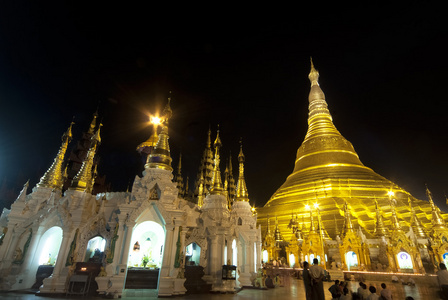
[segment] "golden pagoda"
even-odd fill
[[[326,239],[326,232],[332,240],[338,238],[337,224],[344,224],[344,220],[349,216],[345,208],[349,206],[352,225],[368,238],[374,238],[388,234],[384,231],[391,231],[398,222],[407,230],[416,224],[418,218],[419,233],[430,231],[433,210],[427,201],[418,200],[409,193],[394,183],[378,174],[361,162],[352,144],[342,136],[335,126],[326,101],[325,95],[318,83],[319,74],[311,61],[310,82],[308,128],[305,138],[298,150],[293,171],[263,207],[257,209],[258,215],[258,222],[262,227],[262,232],[267,232],[268,215],[275,215],[278,219],[278,228],[287,241],[291,240],[293,233],[288,227],[291,215],[295,212],[302,221],[302,228],[310,228],[309,238],[304,237],[305,241],[315,239],[321,234],[320,240]],[[304,251],[321,252],[321,248],[311,249],[304,243]],[[394,194],[394,208],[388,196]],[[319,221],[318,229],[313,223],[313,217]],[[312,208],[318,206],[318,211]]]

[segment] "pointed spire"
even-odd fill
[[[446,224],[438,209],[435,205],[432,198],[432,195],[427,186],[426,187],[426,192],[428,199],[429,200],[432,212],[432,225],[435,227],[446,227]]]
[[[161,119],[157,116],[150,116],[150,122],[153,126],[153,132],[149,139],[137,146],[136,150],[141,154],[144,153],[147,155],[151,154],[151,153],[154,149],[157,143],[159,138],[158,133],[158,127],[161,123]]]
[[[314,233],[316,232],[316,228],[314,222],[313,214],[312,213],[312,209],[308,210],[310,211],[310,224],[309,233]]]
[[[185,193],[184,190],[184,183],[183,178],[181,173],[182,155],[180,152],[179,156],[179,160],[177,168],[177,173],[174,180],[177,184],[178,193],[179,197],[183,197]]]
[[[41,177],[40,182],[36,185],[39,187],[44,187],[56,189],[62,189],[63,183],[64,183],[63,178],[63,172],[62,167],[64,160],[65,155],[68,145],[72,138],[72,126],[74,123],[72,121],[69,127],[62,137],[62,144],[52,164],[45,174]]]
[[[391,219],[392,225],[392,229],[396,231],[402,231],[402,230],[398,217],[397,217],[395,205],[396,199],[392,198],[391,200],[390,198],[390,204],[392,215]]]
[[[388,230],[385,228],[383,220],[382,215],[378,206],[378,203],[376,199],[375,198],[375,203],[376,221],[376,225],[374,235],[377,237],[389,237]]]
[[[222,145],[219,135],[219,128],[218,126],[217,136],[214,143],[215,152],[214,167],[212,182],[212,186],[210,192],[212,194],[218,194],[223,195],[223,189],[221,177],[221,174],[219,166],[220,162],[220,158],[219,151]]]
[[[203,173],[201,170],[199,182],[198,195],[198,200],[197,205],[200,207],[202,207],[203,203],[204,193],[204,180]]]
[[[412,229],[417,238],[423,239],[427,238],[427,236],[426,231],[424,227],[417,216],[414,207],[412,206],[412,202],[410,198],[411,197],[408,197],[408,201],[411,213],[411,221],[410,219],[411,227]]]
[[[242,141],[240,141],[240,151],[238,156],[239,166],[239,174],[236,191],[236,201],[249,201],[247,188],[244,176],[244,167],[245,157],[243,153],[242,146]]]
[[[25,203],[26,202],[26,198],[27,192],[29,185],[29,180],[27,180],[27,181],[24,185],[19,195],[15,201],[16,202],[21,202]]]
[[[87,133],[91,135],[93,134],[96,127],[96,120],[98,116],[98,108],[97,111],[93,114],[93,118],[90,125],[89,129]]]
[[[71,189],[88,192],[89,194],[92,190],[93,186],[94,178],[92,170],[94,166],[94,159],[98,147],[101,142],[100,130],[103,125],[100,123],[98,129],[91,139],[91,145],[86,158],[83,163],[79,171],[72,181]]]
[[[172,159],[170,155],[170,149],[168,141],[169,140],[168,129],[169,120],[172,115],[172,111],[170,105],[171,98],[168,98],[168,102],[163,111],[163,115],[162,117],[163,121],[162,130],[159,136],[158,141],[154,149],[148,157],[147,162],[145,166],[146,169],[151,168],[155,168],[167,170],[171,172],[172,170],[171,163]]]
[[[349,232],[354,232],[354,228],[352,223],[350,211],[348,207],[348,203],[346,202],[345,201],[344,211],[344,215],[345,219],[344,224],[345,222],[344,233],[343,231],[344,236]]]

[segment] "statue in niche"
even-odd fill
[[[14,254],[13,263],[16,263],[22,261],[23,257],[23,253],[20,247],[17,247],[15,250]]]

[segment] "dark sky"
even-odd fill
[[[364,164],[409,191],[418,198],[425,199],[425,183],[430,188],[437,203],[446,212],[445,196],[448,192],[448,134],[446,94],[448,62],[446,42],[447,28],[441,8],[411,0],[404,6],[379,7],[375,4],[327,7],[322,2],[315,6],[249,7],[220,7],[218,3],[197,7],[161,7],[124,4],[116,5],[46,4],[31,1],[23,3],[12,1],[0,4],[0,179],[19,187],[29,178],[33,187],[53,161],[61,142],[60,138],[74,116],[76,124],[74,130],[75,139],[86,130],[97,107],[103,121],[100,172],[110,180],[115,191],[125,190],[140,167],[135,147],[148,138],[151,132],[145,124],[148,112],[162,109],[171,90],[173,117],[170,124],[170,146],[175,168],[180,151],[183,156],[183,174],[194,181],[210,125],[214,136],[219,123],[223,145],[222,160],[232,152],[235,172],[237,168],[238,141],[242,136],[246,160],[246,179],[250,197],[259,206],[263,205],[293,170],[295,154],[307,131],[309,56],[313,57],[334,123],[344,137],[351,141]]]

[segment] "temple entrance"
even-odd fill
[[[199,266],[200,261],[200,257],[201,249],[197,244],[193,242],[186,247],[186,266]]]
[[[267,250],[263,250],[262,253],[262,261],[263,263],[267,263],[269,259],[268,251]]]
[[[163,256],[163,250],[165,239],[165,231],[161,225],[152,221],[145,221],[136,226],[133,232],[130,247],[128,262],[128,269],[125,287],[127,289],[157,289],[158,285],[159,272],[162,264]]]
[[[91,239],[90,239],[87,245],[86,253],[85,257],[84,262],[92,262],[101,263],[103,259],[104,255],[104,251],[106,243],[106,241],[103,237],[99,236],[97,236]]]
[[[35,259],[33,262],[32,270],[36,270],[31,273],[35,276],[35,280],[32,286],[33,289],[38,289],[43,283],[43,279],[50,277],[53,272],[54,266],[56,262],[59,252],[62,241],[62,236],[63,232],[61,228],[57,226],[54,226],[47,230],[42,236],[38,245],[36,249],[36,254]]]
[[[406,272],[407,270],[408,272],[413,269],[413,265],[411,256],[406,252],[400,252],[397,254],[397,258],[399,269]]]
[[[357,255],[356,253],[352,251],[348,251],[345,256],[346,262],[347,267],[350,272],[351,267],[352,268],[357,268],[358,266],[358,260]]]
[[[289,256],[289,265],[292,269],[294,267],[296,262],[295,261],[295,255],[291,253]]]

